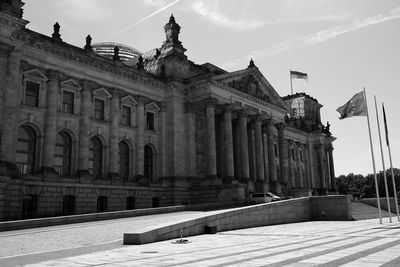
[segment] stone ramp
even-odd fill
[[[364,203],[358,202],[352,202],[352,216],[354,220],[360,220],[375,219],[379,219],[379,215],[378,208],[375,207]],[[381,209],[381,213],[383,218],[389,217],[389,213],[386,211]],[[396,220],[397,222],[397,216],[395,213],[391,213],[392,217],[392,220]]]

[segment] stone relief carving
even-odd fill
[[[255,79],[253,75],[249,75],[244,77],[243,77],[239,80],[234,80],[228,83],[231,87],[245,93],[260,99],[267,102],[270,102],[270,98],[260,89],[259,82]]]

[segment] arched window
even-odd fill
[[[89,167],[89,171],[91,175],[95,176],[95,178],[101,178],[102,174],[102,146],[101,142],[98,137],[92,137],[90,141]]]
[[[153,151],[151,147],[152,146],[146,145],[144,148],[144,178],[149,180],[150,182],[153,178],[153,168],[154,162]]]
[[[63,176],[71,176],[71,164],[72,146],[72,142],[70,136],[64,132],[62,132],[57,134],[56,139],[55,152],[54,165],[58,173]]]
[[[130,158],[129,155],[129,149],[128,145],[124,142],[120,142],[119,145],[119,160],[120,172],[120,176],[124,181],[128,180],[129,174],[129,162]]]
[[[21,174],[33,173],[35,172],[36,154],[36,135],[34,131],[31,127],[27,126],[23,126],[18,129],[17,140],[16,159],[16,163]]]

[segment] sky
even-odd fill
[[[309,81],[293,80],[293,92],[304,92],[317,99],[322,106],[321,117],[324,124],[329,121],[332,134],[338,139],[333,143],[336,176],[350,173],[367,175],[373,172],[367,117],[356,117],[340,120],[336,109],[365,87],[367,96],[373,146],[377,171],[383,170],[374,100],[376,96],[380,121],[385,168],[389,168],[390,164],[384,134],[381,105],[384,101],[386,111],[393,166],[400,169],[400,85],[400,0],[253,0],[249,1],[235,0],[45,0],[25,0],[24,18],[29,21],[27,28],[51,36],[55,21],[61,25],[61,38],[69,44],[84,47],[86,34],[90,34],[94,42],[113,41],[129,45],[143,52],[160,46],[165,39],[163,28],[172,13],[181,28],[180,40],[186,49],[188,58],[198,64],[209,62],[230,71],[247,68],[250,57],[281,97],[291,93],[289,69],[308,73]]]

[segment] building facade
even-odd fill
[[[90,35],[86,39],[86,47],[80,48],[62,41],[59,23],[55,23],[53,36],[46,36],[28,29],[22,15],[23,3],[19,0],[4,1],[0,2],[0,220],[97,212],[173,205],[212,202],[231,203],[247,201],[251,192],[271,191],[281,195],[297,196],[335,192],[332,138],[328,126],[321,124],[320,105],[317,100],[305,94],[297,94],[281,98],[251,59],[247,68],[233,72],[228,72],[210,63],[196,64],[186,57],[185,49],[179,39],[180,27],[172,15],[164,28],[166,38],[160,47],[122,61],[117,47],[112,58],[97,54],[93,51]]]

